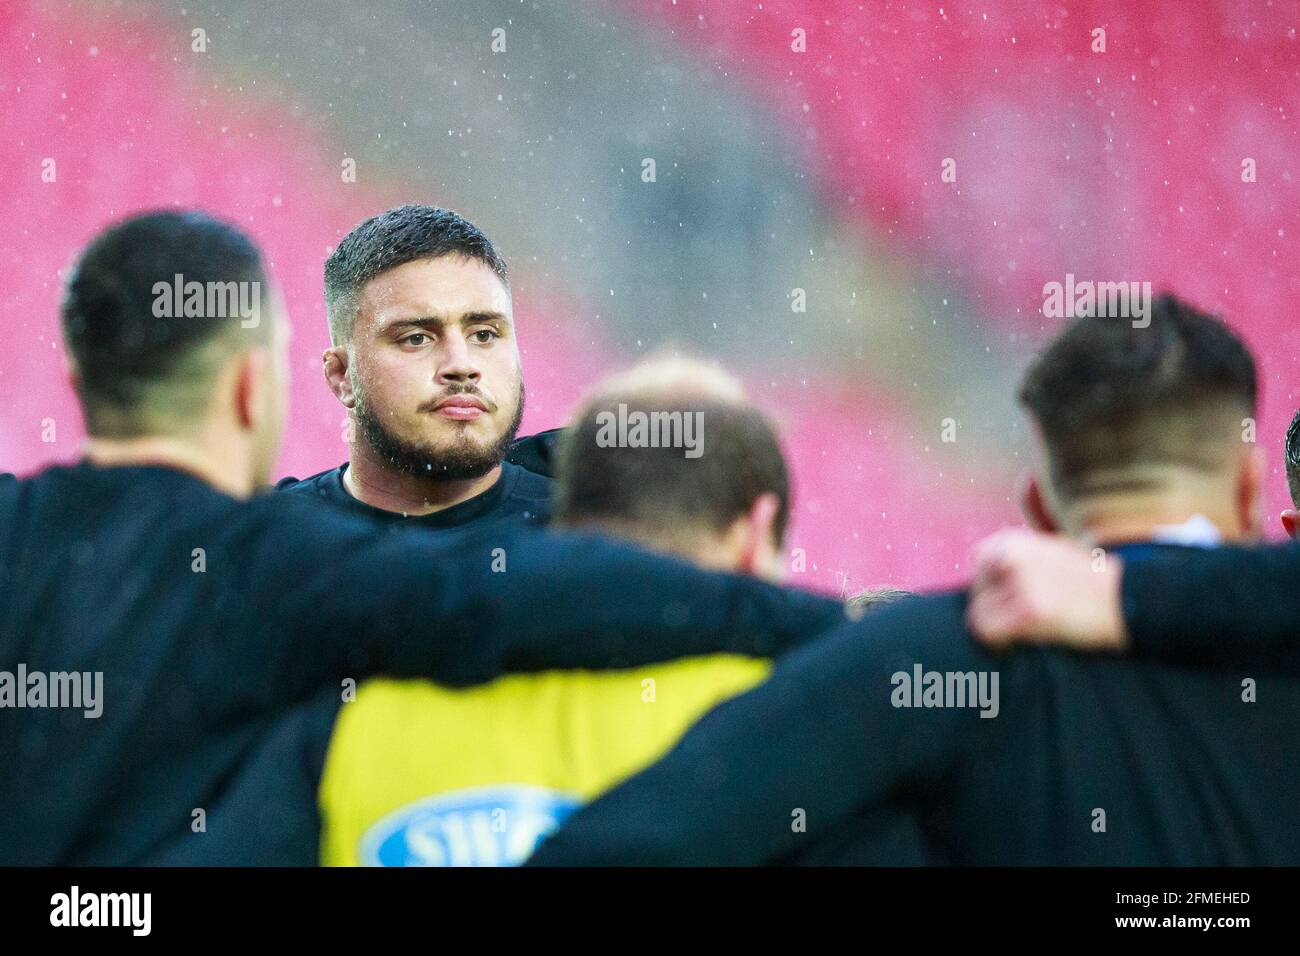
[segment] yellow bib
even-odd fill
[[[732,655],[709,655],[619,671],[556,671],[507,677],[469,689],[451,689],[423,681],[370,681],[359,687],[356,700],[342,705],[334,730],[319,791],[322,825],[321,862],[327,865],[516,865],[528,857],[537,842],[573,811],[663,755],[696,719],[722,700],[747,690],[768,676],[770,662]]]

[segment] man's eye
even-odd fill
[[[494,330],[490,329],[480,329],[472,333],[472,337],[480,344],[486,344],[500,335]]]
[[[415,333],[401,340],[402,344],[417,346],[424,345],[428,337],[426,333]]]

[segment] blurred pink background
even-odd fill
[[[199,206],[245,226],[263,246],[295,320],[293,413],[279,472],[305,476],[343,461],[343,413],[321,381],[318,356],[328,341],[320,289],[322,262],[339,238],[361,219],[403,201],[450,205],[483,227],[512,265],[528,395],[527,432],[556,426],[598,376],[668,342],[720,361],[744,375],[756,399],[778,418],[795,471],[797,502],[789,546],[806,551],[805,585],[835,592],[884,583],[918,589],[962,580],[969,544],[1016,517],[1010,487],[1029,450],[1012,392],[1032,349],[1060,325],[1040,314],[1043,283],[1078,278],[1149,281],[1222,313],[1255,347],[1264,386],[1258,438],[1270,456],[1269,519],[1287,503],[1280,444],[1297,399],[1300,56],[1297,3],[1185,2],[1030,4],[1000,0],[983,4],[593,0],[535,10],[502,0],[455,3],[86,2],[10,0],[0,6],[0,250],[3,349],[0,353],[0,469],[23,473],[77,457],[81,423],[64,375],[57,323],[60,276],[80,245],[109,221],[148,207]],[[357,160],[358,182],[341,181],[343,158]],[[1106,30],[1106,52],[1092,53],[1094,27]],[[946,158],[956,161],[957,182],[939,180]],[[1257,181],[1242,182],[1242,159],[1255,160]],[[656,182],[642,182],[643,159],[656,160]],[[944,419],[956,421],[956,442],[940,441]],[[58,440],[42,443],[43,420],[53,418]],[[55,182],[41,180],[44,159],[55,160]],[[791,311],[795,288],[806,296],[807,312]],[[505,51],[492,51],[492,30],[504,30]]]

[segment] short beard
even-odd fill
[[[464,442],[449,449],[436,449],[421,443],[409,442],[387,430],[368,404],[364,390],[356,390],[353,414],[362,435],[375,453],[398,472],[438,482],[472,480],[482,477],[502,463],[516,436],[522,420],[525,401],[523,379],[519,380],[517,410],[510,425],[495,443],[480,449]]]

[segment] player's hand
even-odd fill
[[[995,650],[1014,644],[1048,644],[1090,651],[1122,651],[1127,644],[1120,597],[1122,561],[1110,554],[1098,557],[1068,539],[1027,531],[1008,530],[996,533],[977,545],[973,554],[974,574],[966,620],[979,642]]]

